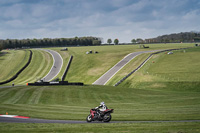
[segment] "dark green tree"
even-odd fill
[[[112,42],[111,38],[110,40],[109,38],[107,41],[108,44],[111,44]]]
[[[119,42],[119,40],[117,39],[116,40],[115,38],[114,43],[116,46]]]
[[[136,43],[136,40],[134,39],[131,40],[132,43]]]

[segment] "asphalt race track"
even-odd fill
[[[59,73],[61,69],[63,64],[63,60],[61,56],[58,52],[51,50],[43,49],[39,49],[42,50],[43,50],[51,54],[53,58],[54,62],[54,63],[49,73],[43,78],[41,79],[45,82],[51,81],[54,77],[56,77],[58,73]]]
[[[114,66],[103,75],[92,84],[99,85],[105,85],[116,73],[120,70],[128,63],[134,58],[139,55],[143,53],[149,53],[158,51],[162,51],[160,50],[155,50],[151,51],[147,51],[135,52],[130,54],[125,57]]]
[[[0,123],[55,123],[70,124],[80,124],[89,123],[85,121],[66,120],[51,120],[39,119],[35,119],[29,118],[31,119],[16,118],[4,117],[0,117]],[[200,120],[177,120],[175,121],[111,121],[108,123],[158,123],[173,122],[200,122]],[[90,122],[93,123],[103,123],[105,122],[93,121],[95,122]]]

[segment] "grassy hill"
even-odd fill
[[[199,70],[200,62],[200,49],[199,47],[195,47],[190,49],[173,51],[174,54],[169,55],[165,53],[161,53],[153,56],[141,69],[131,76],[121,84],[121,86],[132,87],[143,86],[142,84],[147,82],[153,86],[161,87],[161,88],[165,86],[165,83],[172,82],[200,82],[200,68]],[[132,66],[131,65],[130,63],[127,67],[128,67]],[[116,77],[121,73],[120,71]],[[144,86],[148,88],[149,88],[148,86]]]
[[[28,82],[34,82],[45,76],[49,71],[52,66],[53,62],[53,60],[50,54],[41,50],[32,50],[33,53],[32,60],[28,67],[19,75],[17,79],[16,79],[10,83],[3,85],[5,86],[12,85],[10,84],[14,83],[17,85],[24,85]],[[28,60],[29,56],[29,51],[25,50],[12,50],[7,54],[0,56],[1,60],[0,59],[1,65],[0,70],[2,73],[1,72],[1,77],[2,77],[0,81],[4,79],[8,79],[14,75],[19,70],[25,65]]]
[[[64,51],[67,53],[74,56],[71,66],[65,80],[67,80],[71,82],[82,82],[86,84],[91,84],[96,81],[99,77],[107,71],[128,54],[134,52],[147,50],[146,51],[161,49],[180,48],[192,46],[195,44],[149,44],[150,48],[148,49],[139,48],[141,47],[138,45],[118,45],[112,46],[114,45],[104,46],[83,47],[70,47],[68,52]],[[146,53],[145,57],[143,54],[143,57],[138,57],[141,58],[137,62],[137,64],[140,64],[144,60],[147,55]],[[97,54],[86,54],[86,52],[91,50],[100,52]],[[61,55],[65,53],[63,52],[62,51]]]
[[[25,65],[29,58],[29,51],[23,50],[3,50],[0,54],[0,82],[7,80],[17,73],[21,68]]]
[[[71,86],[35,87],[27,86],[29,87],[3,88],[0,89],[1,109],[2,113],[6,111],[13,112],[19,112],[23,115],[32,115],[30,117],[56,119],[83,119],[87,114],[89,109],[96,106],[101,101],[105,101],[110,108],[116,108],[114,120],[167,120],[190,119],[195,119],[199,118],[199,99],[199,79],[198,75],[199,58],[199,48],[195,48],[182,51],[174,51],[174,54],[170,55],[163,53],[153,56],[145,66],[122,83],[120,87],[104,86],[85,86],[81,87]],[[92,75],[88,74],[91,70],[100,67],[95,63],[103,62],[102,64],[106,66],[104,59],[97,60],[102,57],[104,58],[110,54],[121,57],[121,56],[126,55],[126,52],[137,50],[137,46],[105,46],[101,47],[71,47],[69,52],[61,52],[57,47],[56,49],[62,56],[65,54],[64,59],[66,63],[70,54],[74,54],[75,58],[72,64],[68,78],[77,81],[83,77],[82,81],[86,81]],[[33,50],[33,62],[15,82],[24,83],[35,79],[33,79],[37,73],[41,73],[42,69],[47,68],[46,65],[51,66],[49,54],[43,51]],[[110,83],[116,81],[115,77],[122,77],[130,71],[148,56],[148,54],[142,54],[133,60],[112,79]],[[99,52],[99,54],[85,54],[88,48],[92,48]],[[112,58],[114,59],[107,59],[113,64],[118,61],[117,57]],[[59,118],[56,114],[58,107],[61,111]],[[117,50],[123,50],[123,52],[115,54]],[[86,83],[91,83],[95,76]],[[108,69],[113,66],[107,65]],[[74,113],[79,115],[68,115]],[[41,69],[36,71],[36,67]],[[153,45],[155,50],[157,47]],[[179,66],[185,66],[181,68],[181,70]],[[82,70],[82,74],[78,72]],[[175,106],[177,110],[173,110]],[[38,113],[34,111],[38,109]],[[43,57],[42,62],[40,57]],[[90,62],[93,64],[86,64]],[[39,66],[35,64],[40,64],[40,68]],[[100,74],[97,70],[95,72]],[[75,74],[71,75],[73,71]],[[156,45],[160,47],[162,45]],[[80,59],[76,57],[82,57]],[[105,71],[103,68],[101,71]],[[87,74],[90,76],[84,76]],[[181,115],[177,115],[178,112]],[[113,50],[114,52],[109,52]]]
[[[48,53],[44,51],[40,50],[31,50],[33,51],[33,55],[32,60],[29,66],[21,73],[17,79],[12,82],[16,82],[18,84],[24,85],[29,82],[34,82],[40,79],[46,75],[47,75],[47,74],[50,70],[53,64],[53,60],[51,55]]]
[[[84,120],[88,114],[90,108],[98,106],[100,101],[105,101],[105,102],[109,108],[114,108],[113,120],[179,120],[196,119],[200,119],[200,107],[199,109],[200,101],[200,95],[198,87],[199,87],[200,83],[196,84],[180,83],[175,83],[171,85],[170,84],[164,88],[160,89],[156,88],[146,89],[140,89],[120,87],[98,86],[85,86],[81,87],[77,86],[58,86],[34,87],[28,86],[28,87],[0,88],[0,114],[5,114],[6,111],[10,114],[15,114],[29,116],[33,118],[60,119],[73,119]],[[176,86],[176,89],[171,88],[172,86]],[[190,84],[189,88],[186,87]]]
[[[31,86],[26,87],[0,88],[0,114],[4,114],[7,112],[11,115],[17,115],[28,116],[32,118],[54,119],[69,120],[84,120],[89,113],[89,109],[98,106],[100,101],[105,101],[108,107],[116,109],[112,115],[113,120],[132,120],[136,121],[140,120],[144,121],[149,120],[193,120],[200,119],[200,94],[199,89],[200,83],[193,84],[183,83],[174,83],[160,89],[151,87],[151,89],[139,89],[122,87],[98,86],[74,86],[30,87]],[[90,131],[97,132],[94,128],[98,128],[98,132],[148,132],[189,132],[194,133],[200,131],[199,122],[187,123],[179,123],[175,122],[165,123],[146,123],[144,122],[139,124],[135,123],[101,124],[22,124],[0,123],[0,132],[10,131],[27,132],[27,131],[38,132],[86,132]]]
[[[65,80],[72,82],[82,82],[86,84],[91,84],[99,78],[103,74],[119,61],[127,55],[127,54],[138,51],[150,50],[161,49],[178,48],[192,46],[195,44],[151,44],[149,49],[144,49],[137,45],[128,45],[104,46],[72,47],[69,48],[69,51],[59,51],[63,48],[50,48],[60,53],[63,58],[63,67],[57,78],[61,79],[68,62],[70,55],[74,56],[70,69]],[[43,51],[39,50],[33,50],[33,58],[32,62],[25,72],[21,73],[19,78],[12,82],[22,85],[28,82],[34,82],[43,77],[47,74],[50,69],[53,62],[52,57],[47,53]],[[19,62],[13,61],[8,61],[7,59],[1,60],[2,64],[7,61],[12,65],[7,64],[13,68],[8,70],[7,68],[6,73],[11,73],[9,76],[15,75],[11,72],[14,70],[16,71],[21,68],[23,63],[20,63],[20,61],[27,62],[20,57],[17,61]],[[148,54],[138,56],[137,65],[141,63],[147,56]],[[86,52],[91,50],[100,52],[97,54],[86,54]],[[17,51],[18,53],[15,53],[16,57],[20,55],[19,52],[24,53],[21,50]],[[2,74],[3,78],[9,78],[8,74]],[[116,79],[109,81],[115,83],[121,76]],[[0,71],[5,71],[5,65],[4,67],[0,67]],[[125,75],[128,71],[124,69],[123,75]],[[127,69],[132,70],[132,66]],[[3,59],[4,56],[0,56]],[[31,74],[31,79],[30,77]]]

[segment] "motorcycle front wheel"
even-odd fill
[[[92,116],[90,115],[88,115],[86,119],[87,122],[91,122],[92,120]]]
[[[111,120],[111,116],[108,112],[108,114],[105,114],[103,118],[104,123],[105,122],[109,122]]]

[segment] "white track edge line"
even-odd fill
[[[52,55],[53,54],[48,51],[49,49],[45,50],[47,49],[39,49],[45,51],[49,53],[50,53],[53,58],[54,63],[53,64],[50,70],[46,76],[41,79],[45,79],[51,71],[53,69],[55,62],[54,56]],[[60,72],[63,65],[63,59],[59,53],[55,51],[53,52],[55,52],[60,56],[62,60],[62,64],[60,69],[58,73],[51,79],[49,81],[56,77],[59,73]],[[51,51],[53,51],[53,50],[49,50]]]

